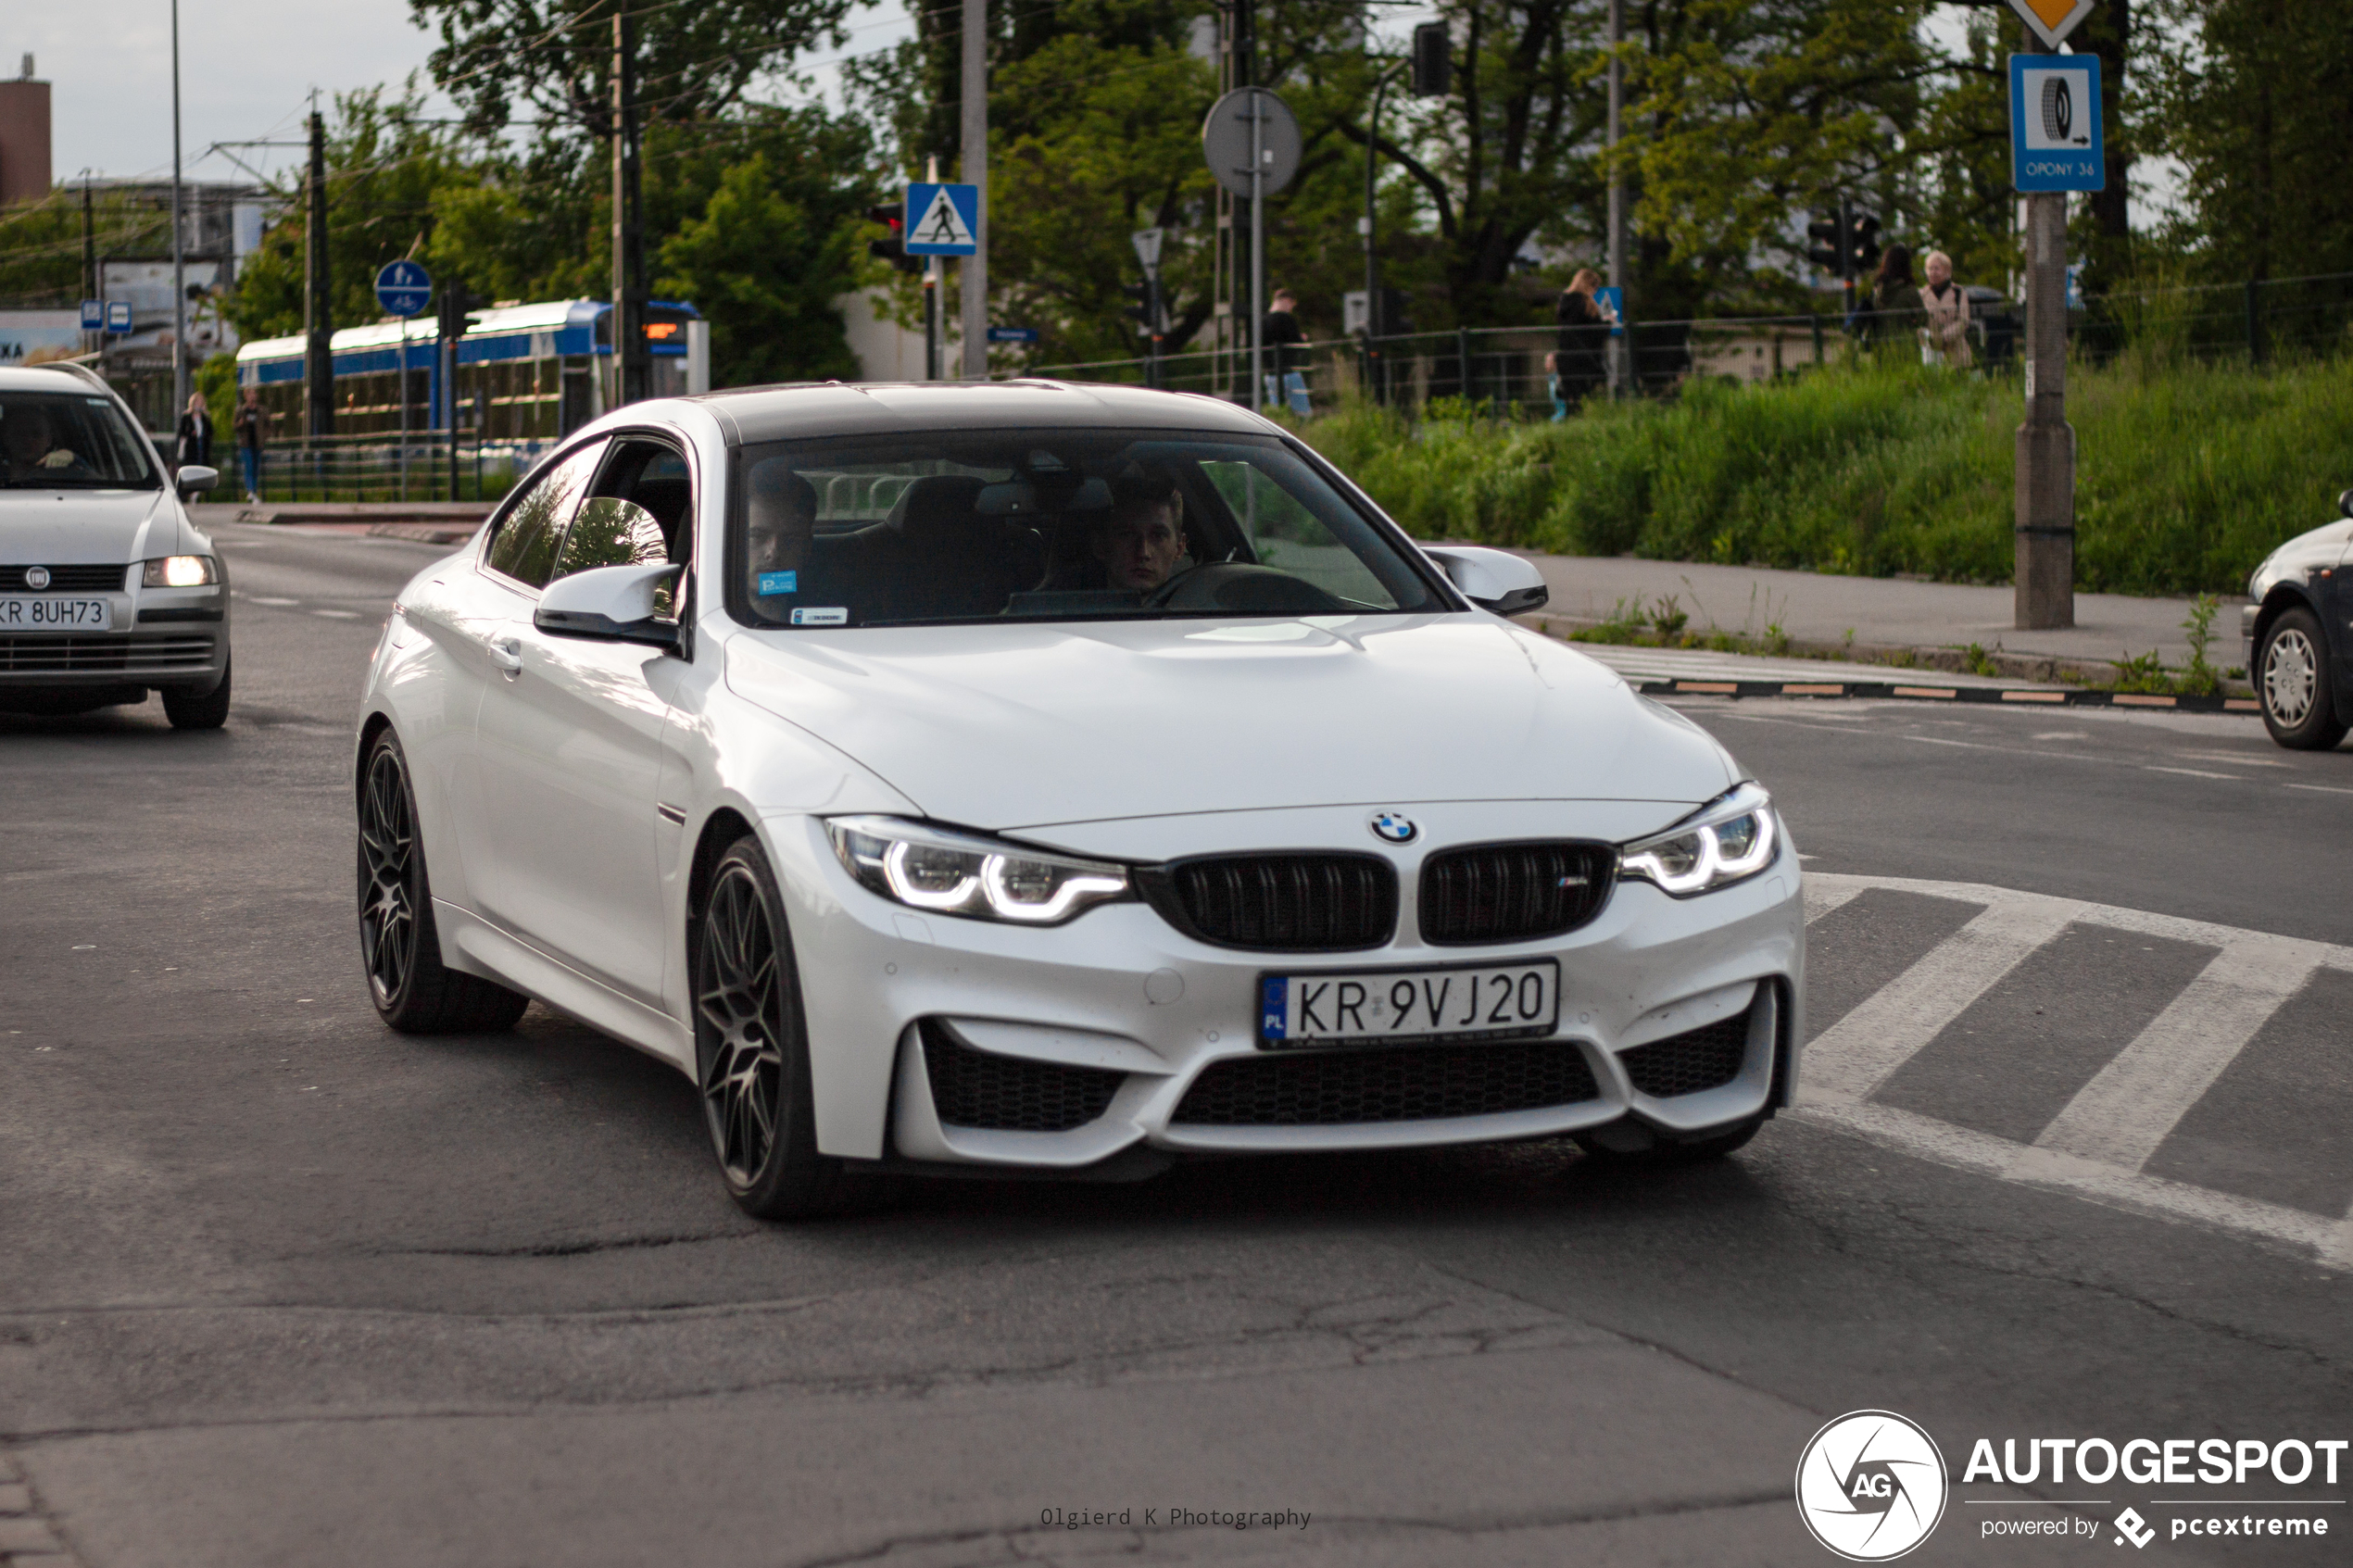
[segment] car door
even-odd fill
[[[664,949],[656,852],[657,795],[667,703],[650,677],[671,655],[644,646],[548,633],[532,624],[536,593],[518,596],[496,646],[513,669],[484,694],[475,748],[484,785],[489,859],[479,897],[482,912],[528,943],[625,996],[659,1007]],[[652,507],[673,514],[692,505],[686,466],[679,448],[653,439],[623,437],[608,446],[596,482],[572,510],[544,581],[596,567],[670,559],[671,536]]]

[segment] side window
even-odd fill
[[[683,455],[668,445],[649,440],[621,437],[613,443],[612,451],[589,494],[593,497],[630,502],[654,522],[673,561],[687,560],[692,526],[693,500],[690,470]]]
[[[577,500],[594,474],[606,444],[598,440],[574,453],[541,478],[510,508],[488,546],[485,562],[493,570],[533,588],[543,587],[550,577],[560,537]]]
[[[597,495],[582,505],[565,535],[552,575],[558,578],[596,567],[668,562],[671,557],[661,526],[650,512],[634,501]]]

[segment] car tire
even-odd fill
[[[531,998],[488,980],[449,970],[442,962],[415,801],[403,751],[389,727],[372,742],[362,768],[359,791],[357,859],[360,951],[371,1002],[386,1025],[403,1034],[432,1035],[503,1032],[516,1024]]]
[[[2283,611],[2267,627],[2254,664],[2253,683],[2267,729],[2276,743],[2290,749],[2324,750],[2335,746],[2347,734],[2347,726],[2338,719],[2328,670],[2327,645],[2320,622],[2310,610],[2298,606]]]
[[[215,691],[200,696],[165,690],[162,695],[165,713],[172,728],[180,730],[217,729],[224,724],[230,709],[232,692],[232,670],[229,661],[224,661],[223,674]]]
[[[1657,1168],[1698,1164],[1723,1159],[1748,1144],[1769,1118],[1763,1112],[1718,1133],[1693,1140],[1678,1141],[1661,1137],[1648,1148],[1638,1150],[1618,1150],[1581,1138],[1578,1139],[1587,1157],[1604,1166]]]
[[[728,1192],[741,1209],[762,1220],[804,1219],[840,1213],[859,1205],[868,1187],[817,1151],[806,1029],[796,963],[778,884],[756,837],[747,834],[720,855],[689,927],[698,1095],[706,1126]]]

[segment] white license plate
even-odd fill
[[[1558,965],[1554,960],[1477,968],[1338,972],[1262,976],[1259,1040],[1265,1047],[1382,1043],[1468,1042],[1548,1036],[1554,1032],[1558,1012]]]
[[[62,631],[111,632],[111,601],[106,597],[44,595],[40,596],[0,596],[0,631]]]

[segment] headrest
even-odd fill
[[[754,465],[749,474],[749,521],[755,530],[782,533],[786,521],[784,514],[788,508],[813,522],[818,509],[816,492],[810,481],[790,468],[790,458],[772,458]]]
[[[912,543],[930,545],[951,543],[971,536],[978,521],[976,506],[984,483],[976,477],[959,475],[930,475],[917,478],[902,492],[887,518],[885,526]]]

